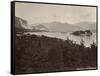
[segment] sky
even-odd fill
[[[16,2],[15,5],[15,16],[22,18],[28,21],[28,25],[29,23],[30,25],[36,23],[47,23],[55,21],[58,21],[64,23],[68,23],[73,24],[81,22],[96,22],[96,7],[90,7],[78,6],[64,5],[60,5],[46,4],[42,4],[30,3],[26,3]]]

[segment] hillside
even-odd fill
[[[45,36],[29,35],[24,35],[22,36],[16,36],[16,40],[15,45],[16,45],[15,49],[16,51],[15,55],[16,59],[15,57],[16,62],[15,67],[16,65],[16,72],[17,74],[24,73],[28,73],[45,72],[58,71],[62,71],[67,70],[65,71],[72,70],[76,70],[82,68],[86,69],[90,68],[93,69],[97,67],[96,63],[97,47],[94,43],[90,45],[92,46],[90,47],[85,47],[83,42],[81,42],[81,45],[73,43],[74,42],[68,39],[64,41],[60,39],[47,37]]]

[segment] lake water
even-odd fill
[[[65,40],[68,38],[71,40],[73,40],[75,43],[80,44],[81,40],[85,41],[84,42],[84,44],[86,47],[90,47],[90,44],[94,43],[92,42],[96,43],[96,33],[94,33],[90,36],[76,36],[69,33],[65,33],[57,32],[28,32],[24,34],[33,34],[41,36],[41,35],[45,35],[45,36],[57,38]]]

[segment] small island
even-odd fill
[[[92,34],[93,33],[89,30],[84,30],[86,31],[79,30],[81,31],[76,31],[72,33],[73,35],[80,36],[91,36]]]

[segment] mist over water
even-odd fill
[[[80,44],[80,43],[83,39],[84,43],[84,44],[86,47],[90,47],[90,46],[93,42],[96,43],[96,33],[94,33],[90,36],[77,36],[70,34],[71,32],[64,33],[58,32],[27,32],[24,34],[29,34],[33,35],[34,34],[40,36],[44,35],[45,36],[50,37],[57,38],[65,40],[67,40],[68,37],[71,41],[72,39],[74,43],[79,44]]]

